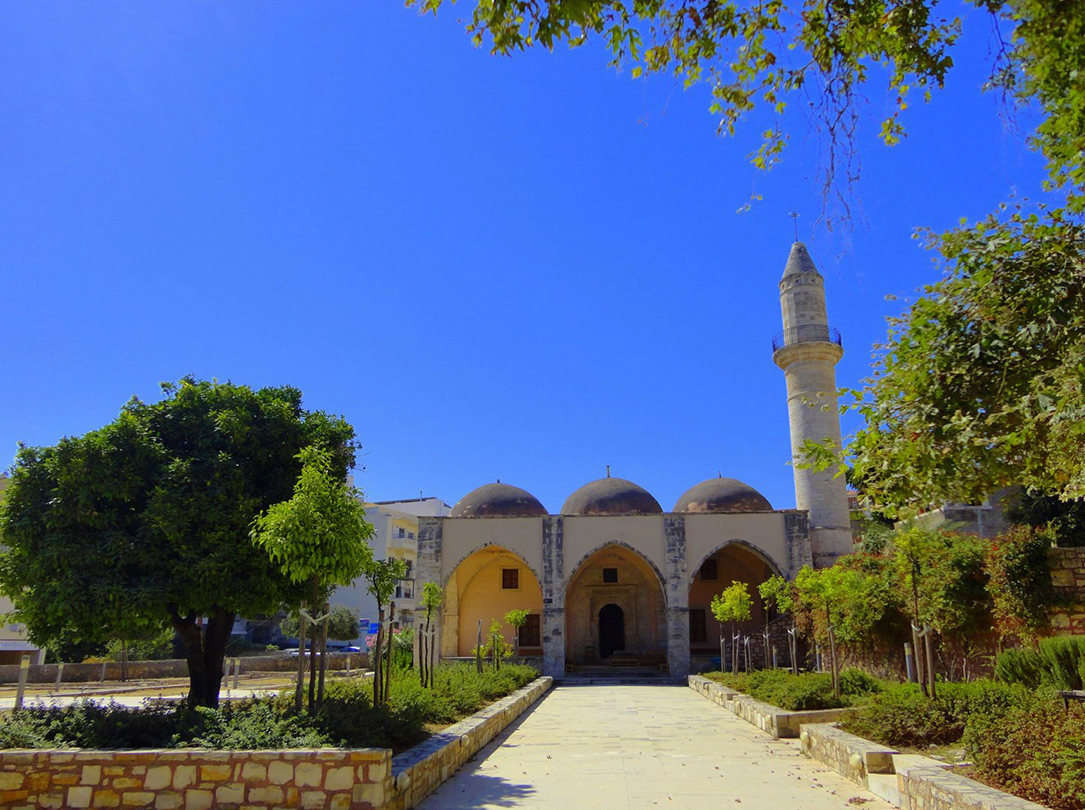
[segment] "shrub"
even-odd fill
[[[171,742],[177,747],[194,747],[218,749],[252,749],[315,748],[329,745],[328,738],[301,718],[279,712],[271,700],[256,700],[237,703],[225,703],[218,709],[196,707],[191,715],[187,715],[185,724]]]
[[[994,675],[1000,681],[1010,684],[1018,684],[1034,689],[1040,685],[1042,669],[1042,658],[1035,650],[1024,648],[1004,650],[997,655],[994,667]]]
[[[1041,640],[1038,646],[1038,653],[1041,660],[1041,675],[1042,683],[1058,690],[1079,690],[1083,688],[1083,678],[1082,671],[1085,666],[1085,637],[1053,637]]]
[[[796,711],[845,707],[866,696],[882,689],[882,681],[856,669],[846,669],[841,672],[841,699],[836,698],[833,692],[831,675],[824,673],[802,673],[796,676],[785,670],[764,669],[747,674],[706,673],[706,676],[731,688],[749,695],[755,699],[789,711]]]
[[[855,668],[849,668],[841,671],[840,676],[840,687],[842,694],[854,697],[863,697],[881,691],[883,687],[883,682],[877,678]]]
[[[1056,810],[1085,810],[1085,714],[1078,705],[1065,712],[1060,700],[1035,698],[998,716],[973,718],[966,735],[966,752],[975,764],[975,775],[985,782]]]

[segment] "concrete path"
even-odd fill
[[[802,755],[796,741],[775,740],[684,686],[557,686],[520,720],[509,727],[421,805],[421,810],[451,810],[455,808],[529,808],[571,810],[640,810],[644,808],[703,810],[743,806],[748,810],[824,810],[862,807],[868,810],[891,810],[892,806]]]

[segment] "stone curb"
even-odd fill
[[[798,738],[801,725],[812,723],[830,723],[839,720],[846,710],[840,709],[789,711],[764,703],[699,675],[689,675],[688,685],[704,697],[724,707],[739,717],[776,738]]]
[[[427,740],[392,759],[391,775],[384,786],[383,802],[374,801],[374,806],[389,810],[408,810],[419,803],[548,691],[554,682],[551,676],[543,676],[467,718],[435,734]]]
[[[1049,810],[1045,806],[1014,796],[953,772],[952,767],[927,757],[904,754],[839,729],[835,724],[845,710],[788,712],[760,702],[701,676],[690,675],[689,686],[702,695],[777,738],[798,736],[803,753],[903,810]],[[834,713],[834,717],[817,717]]]

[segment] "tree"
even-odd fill
[[[724,667],[724,643],[723,628],[725,623],[729,623],[731,627],[732,645],[732,664],[734,673],[738,674],[738,645],[735,629],[735,623],[748,621],[751,617],[753,600],[746,583],[734,580],[731,585],[722,592],[714,596],[709,607],[720,626],[721,644],[721,671]]]
[[[390,600],[395,591],[396,583],[405,578],[407,573],[406,563],[402,560],[393,558],[382,560],[376,560],[367,568],[365,575],[368,582],[368,592],[374,596],[378,606],[379,626],[373,653],[374,685],[374,706],[380,706],[385,702],[390,691],[391,665],[391,644],[385,631],[385,605],[389,607],[387,621],[389,632],[394,618],[394,604]],[[389,642],[385,651],[385,641]]]
[[[341,604],[332,606],[328,618],[328,637],[334,639],[342,641],[350,641],[359,637],[359,630],[360,612],[356,609]]]
[[[425,615],[419,635],[420,669],[421,682],[423,687],[431,687],[433,683],[432,660],[434,651],[430,647],[436,641],[433,627],[434,613],[439,609],[443,599],[443,591],[437,583],[429,582],[423,584],[421,605],[425,610]]]
[[[477,46],[489,41],[492,53],[506,55],[537,45],[549,49],[563,43],[575,48],[598,38],[610,52],[613,66],[630,65],[633,76],[669,72],[688,86],[701,81],[711,84],[712,112],[719,117],[718,132],[732,134],[740,121],[760,109],[758,121],[767,120],[760,149],[750,157],[757,168],[770,168],[779,158],[788,138],[785,129],[788,106],[810,109],[814,125],[825,135],[827,157],[823,171],[826,192],[834,188],[847,209],[846,191],[859,175],[854,143],[862,118],[863,106],[874,82],[885,82],[888,116],[881,121],[880,136],[890,146],[905,136],[902,116],[916,90],[927,101],[955,64],[949,51],[960,33],[960,18],[945,16],[935,0],[778,0],[768,3],[737,0],[577,0],[543,3],[532,0],[478,0],[467,28]],[[1026,0],[971,0],[971,4],[990,13],[998,38],[988,83],[1022,105],[1040,109],[1040,122],[1030,141],[1045,156],[1050,184],[1080,192],[1085,183],[1085,18],[1076,4]],[[444,0],[407,0],[425,12],[436,13]]]
[[[1038,529],[1048,526],[1057,547],[1085,547],[1085,499],[1063,500],[1055,496],[1034,491],[1026,491],[1004,503],[1004,514],[1011,523]]]
[[[316,446],[331,452],[336,473],[342,477],[353,462],[354,431],[343,419],[303,409],[299,390],[288,387],[253,390],[244,386],[187,379],[163,386],[164,398],[155,404],[132,399],[113,423],[80,437],[62,439],[54,448],[21,447],[12,470],[12,481],[0,513],[0,528],[6,548],[0,556],[0,589],[12,598],[17,616],[37,643],[47,646],[54,637],[100,642],[113,637],[141,637],[170,624],[183,643],[189,671],[191,704],[217,706],[226,646],[237,614],[274,613],[286,604],[297,604],[302,594],[263,550],[249,542],[249,528],[257,513],[289,497],[302,465],[296,457],[303,447]]]
[[[519,656],[519,637],[521,628],[526,625],[529,611],[525,609],[516,609],[508,612],[505,616],[505,622],[514,628],[513,652],[515,656]]]
[[[950,501],[979,502],[994,491],[1013,483],[1064,498],[1085,496],[1085,226],[1058,211],[1029,214],[1016,211],[1004,220],[996,217],[931,239],[944,259],[944,279],[929,287],[893,325],[865,387],[851,393],[853,404],[866,420],[848,449],[868,500],[888,509]]]
[[[356,491],[346,485],[344,478],[337,472],[333,453],[310,445],[296,456],[303,465],[291,497],[270,507],[252,522],[252,543],[264,550],[291,582],[303,587],[308,613],[299,609],[299,649],[298,677],[295,694],[295,709],[301,710],[306,627],[311,624],[315,640],[317,613],[322,611],[320,645],[311,645],[308,707],[310,712],[322,701],[326,666],[326,641],[331,613],[326,604],[331,590],[338,585],[348,585],[372,565],[372,553],[367,541],[374,535],[373,527],[365,520],[365,510]],[[320,661],[319,689],[315,678],[318,653]]]
[[[1015,637],[1031,644],[1050,626],[1050,614],[1058,599],[1052,581],[1049,555],[1054,529],[1037,529],[1026,526],[1013,526],[1006,532],[995,538],[986,549],[986,566],[995,627],[1001,640]]]
[[[758,585],[758,591],[764,603],[766,615],[774,609],[779,615],[792,616],[791,626],[788,631],[788,648],[792,674],[798,675],[797,647],[793,615],[796,607],[795,602],[796,598],[794,585],[778,574],[774,575]],[[766,666],[770,666],[769,660],[766,656]]]

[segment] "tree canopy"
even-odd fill
[[[598,40],[607,49],[614,65],[629,65],[634,76],[657,73],[672,74],[687,86],[703,81],[711,86],[711,111],[718,116],[720,133],[732,134],[741,120],[760,110],[757,122],[765,121],[760,149],[751,157],[756,166],[767,169],[778,159],[788,139],[785,114],[790,106],[808,110],[825,137],[828,158],[824,170],[827,191],[836,181],[842,201],[859,170],[853,147],[870,93],[881,85],[889,110],[878,126],[882,140],[891,146],[905,134],[903,116],[915,93],[928,100],[954,66],[952,48],[961,33],[961,18],[934,0],[556,0],[544,3],[533,0],[477,0],[467,29],[476,45],[488,44],[494,54],[506,55],[538,45],[549,50],[562,43],[574,48]],[[1001,89],[1010,99],[1039,109],[1041,120],[1030,140],[1046,157],[1051,185],[1080,191],[1085,185],[1085,17],[1076,3],[1052,3],[1041,0],[969,0],[990,15],[997,42],[990,67],[989,87]],[[446,0],[407,0],[425,12],[436,13]]]
[[[12,469],[12,480],[0,512],[0,528],[6,548],[0,556],[0,589],[12,598],[18,620],[26,623],[32,640],[47,646],[57,637],[99,641],[114,637],[139,637],[170,623],[185,645],[191,681],[190,699],[198,705],[216,705],[224,652],[236,614],[270,613],[301,600],[299,589],[248,536],[253,518],[271,505],[290,498],[301,466],[298,454],[309,445],[328,450],[336,474],[343,478],[354,457],[354,430],[343,419],[303,408],[299,390],[288,387],[252,389],[245,386],[185,378],[177,384],[164,384],[164,399],[153,403],[132,399],[111,424],[80,437],[63,438],[55,447],[21,447]]]

